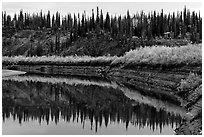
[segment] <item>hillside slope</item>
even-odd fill
[[[75,40],[70,41],[70,33],[66,31],[58,31],[57,33],[52,30],[47,29],[41,30],[21,30],[17,31],[14,29],[9,29],[7,30],[3,30],[3,34],[2,39],[3,40],[2,45],[3,56],[14,56],[21,55],[30,56],[55,55],[59,55],[63,56],[72,55],[76,55],[80,56],[87,55],[96,57],[97,56],[101,56],[106,55],[115,56],[113,55],[122,56],[126,52],[132,49],[142,46],[156,45],[179,46],[188,44],[188,41],[180,39],[168,40],[170,39],[160,39],[148,40],[135,37],[130,38],[124,37],[126,36],[112,38],[109,32],[101,31],[99,35],[95,31],[91,31],[83,36],[84,37],[79,37]]]

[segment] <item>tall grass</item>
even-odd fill
[[[161,65],[172,65],[183,64],[187,65],[194,64],[201,64],[202,62],[202,45],[200,44],[196,44],[194,45],[189,45],[178,47],[172,47],[160,46],[156,46],[140,48],[126,52],[124,56],[122,57],[116,58],[112,63],[112,65],[116,64],[131,65],[148,64],[153,65],[163,64]]]
[[[155,46],[139,48],[125,53],[125,55],[121,57],[113,56],[102,56],[98,57],[84,56],[66,56],[68,57],[52,56],[30,57],[20,56],[10,57],[4,56],[2,59],[3,63],[19,64],[20,63],[31,63],[36,64],[41,63],[45,63],[50,64],[48,63],[61,64],[59,63],[66,64],[85,64],[89,65],[98,64],[114,65],[121,64],[125,66],[140,65],[140,64],[155,65],[174,65],[185,64],[183,65],[201,64],[202,62],[202,45],[200,44],[195,44],[193,45],[189,45],[178,47],[177,47]]]
[[[99,63],[100,64],[104,63],[108,63],[110,64],[114,59],[115,61],[116,56],[102,56],[98,57],[84,56],[68,56],[64,57],[58,56],[42,56],[38,57],[36,56],[30,57],[20,56],[16,56],[12,57],[4,56],[2,59],[3,63],[10,63],[14,64],[25,63],[30,63],[34,64],[43,63],[47,64],[51,63],[58,64],[78,64],[82,63],[89,64]]]

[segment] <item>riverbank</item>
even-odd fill
[[[49,74],[55,74],[72,75],[74,70],[74,75],[86,75],[90,73],[99,73],[99,77],[100,76],[110,72],[109,71],[115,68],[141,70],[145,69],[146,70],[168,72],[173,72],[186,73],[193,72],[201,74],[202,70],[202,44],[195,44],[193,45],[189,45],[178,47],[155,46],[139,48],[128,52],[124,55],[120,57],[114,56],[102,56],[98,57],[82,56],[68,56],[64,57],[60,56],[44,56],[36,57],[38,56],[28,57],[22,56],[6,57],[8,56],[2,57],[3,68],[25,71],[30,73]]]
[[[202,44],[192,44],[188,45],[179,47],[175,47],[157,46],[157,45],[150,47],[144,47],[135,49],[125,53],[124,55],[119,57],[117,56],[101,56],[97,57],[85,56],[65,56],[67,57],[59,56],[41,56],[39,57],[35,56],[31,57],[19,56],[15,56],[11,57],[5,56],[2,57],[2,61],[3,65],[38,65],[38,64],[43,65],[65,65],[88,66],[121,66],[125,67],[144,66],[144,65],[151,66],[186,66],[191,66],[200,65],[202,62]]]
[[[187,78],[181,81],[179,87],[176,89],[178,89],[177,94],[178,95],[184,100],[183,107],[186,109],[187,113],[181,125],[175,130],[177,135],[187,135],[185,134],[192,135],[201,135],[202,129],[202,77],[191,73]]]
[[[177,103],[186,110],[186,113],[183,118],[184,118],[181,124],[175,131],[176,134],[181,135],[196,135],[201,134],[202,130],[202,78],[201,74],[193,73],[192,74],[193,70],[177,71],[178,72],[170,71],[165,71],[142,69],[133,70],[127,69],[121,69],[115,68],[110,71],[111,78],[118,82],[122,83],[127,86],[130,86],[135,89],[139,91],[144,95],[152,96],[159,99],[167,100],[167,99],[171,102]],[[172,96],[171,101],[168,97],[169,97]]]

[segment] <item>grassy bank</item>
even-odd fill
[[[84,56],[68,56],[64,57],[60,56],[42,56],[38,57],[36,56],[30,57],[20,56],[16,56],[12,57],[4,56],[2,59],[3,64],[49,64],[47,65],[52,64],[71,65],[108,65],[114,60],[118,57],[114,56],[102,56],[98,57]]]
[[[34,56],[32,57],[18,56],[12,57],[4,56],[2,59],[3,64],[48,64],[81,65],[104,65],[121,66],[119,65],[128,66],[147,65],[167,65],[165,66],[174,65],[192,65],[199,64],[199,66],[202,62],[202,44],[196,44],[192,45],[189,45],[178,47],[154,46],[150,47],[143,47],[127,52],[123,56],[119,57],[115,56],[101,56],[97,57],[85,56],[68,56],[64,57],[58,56],[44,56],[38,57]]]
[[[132,66],[144,64],[149,65],[167,65],[165,66],[172,65],[181,65],[179,64],[188,65],[201,64],[202,62],[202,45],[200,44],[195,44],[193,45],[189,45],[178,47],[177,47],[155,46],[142,48],[139,48],[125,53],[125,55],[121,57],[119,57],[112,62],[112,65],[122,64],[124,66]]]

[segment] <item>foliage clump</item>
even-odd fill
[[[177,90],[180,92],[183,92],[195,89],[197,87],[202,84],[202,80],[201,76],[194,73],[190,73],[188,77],[186,79],[182,79],[178,87],[177,86]]]
[[[133,66],[142,64],[155,65],[177,65],[182,64],[186,65],[201,64],[202,62],[202,53],[201,48],[202,50],[202,45],[200,44],[195,44],[193,45],[189,44],[189,45],[178,47],[155,46],[149,47],[141,47],[136,49],[125,53],[125,55],[116,59],[112,62],[112,65],[118,64],[122,64],[125,66]]]

